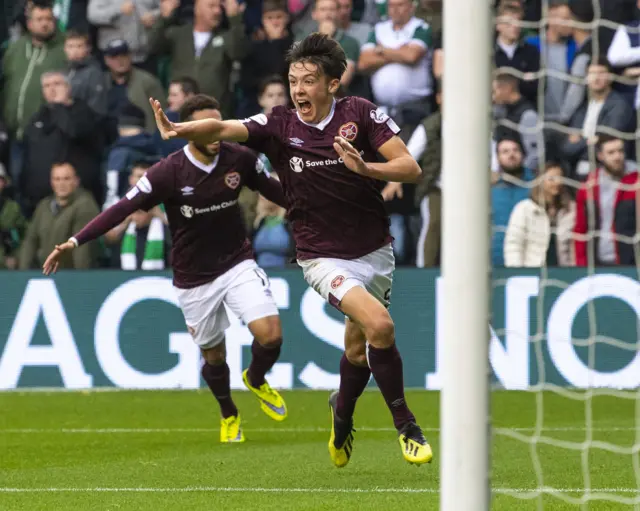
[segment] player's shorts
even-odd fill
[[[298,264],[302,267],[305,279],[309,285],[333,306],[339,309],[340,303],[348,291],[357,286],[364,288],[386,307],[390,304],[392,281],[395,268],[395,260],[391,243],[373,252],[359,258],[350,260],[331,258],[320,258],[305,260],[299,260]]]
[[[271,292],[267,274],[252,260],[245,260],[211,282],[191,289],[182,289],[174,288],[188,328],[195,343],[202,349],[212,348],[225,340],[225,331],[230,325],[225,305],[246,325],[261,318],[278,315],[278,309]]]

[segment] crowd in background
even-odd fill
[[[157,132],[148,97],[160,98],[170,119],[176,121],[183,101],[200,92],[218,98],[225,118],[244,118],[289,103],[286,54],[292,43],[315,31],[324,32],[342,45],[348,63],[339,94],[364,96],[376,103],[402,127],[401,135],[424,171],[417,185],[389,183],[380,188],[388,208],[397,264],[431,268],[440,264],[442,129],[443,122],[465,122],[447,118],[441,107],[443,67],[442,0],[123,0],[23,0],[5,4],[0,31],[2,46],[0,134],[0,269],[37,269],[55,245],[69,238],[103,209],[113,204],[159,159],[182,147],[183,141],[163,141]],[[501,0],[497,2],[492,93],[494,125],[490,141],[492,163],[486,174],[492,185],[492,264],[497,267],[635,265],[638,198],[636,131],[640,92],[640,0]],[[170,263],[170,238],[164,210],[160,207],[136,213],[100,240],[75,251],[65,268],[165,269]],[[241,199],[248,234],[253,241],[259,265],[268,268],[290,265],[295,251],[283,209],[245,189]]]

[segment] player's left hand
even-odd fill
[[[344,137],[337,136],[333,145],[335,149],[347,168],[356,173],[364,176],[368,175],[368,168],[357,149],[352,146]]]

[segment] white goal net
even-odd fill
[[[493,221],[492,337],[489,354],[497,388],[492,394],[491,486],[496,509],[640,509],[640,356],[637,325],[640,314],[639,252],[640,204],[637,199],[638,138],[637,91],[640,76],[640,18],[635,1],[597,0],[542,0],[539,20],[535,12],[535,1],[502,0],[496,9],[496,69],[494,75],[494,150],[492,197]],[[525,161],[535,167],[530,171],[512,170],[507,150],[515,132]],[[518,94],[512,94],[510,75],[519,79]],[[496,248],[495,236],[504,236],[501,255]],[[509,44],[515,32],[521,32],[517,44]],[[530,61],[537,50],[540,68]]]

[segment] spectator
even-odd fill
[[[584,179],[590,171],[589,154],[589,147],[593,148],[597,142],[596,132],[601,132],[603,128],[631,136],[634,130],[635,122],[635,115],[621,94],[612,90],[611,83],[610,67],[606,58],[600,57],[592,62],[588,69],[588,81],[589,101],[578,110],[569,122],[569,127],[574,128],[576,132],[568,136],[563,136],[563,141],[559,148],[560,156],[574,167],[578,178]]]
[[[253,246],[256,256],[256,261],[261,268],[284,268],[294,256],[293,240],[285,216],[285,210],[260,195],[257,206],[257,215],[254,223]]]
[[[521,94],[519,88],[519,80],[511,74],[501,73],[496,76],[493,81],[494,120],[497,125],[494,131],[494,136],[497,141],[508,135],[520,137],[524,147],[524,165],[531,169],[537,169],[538,163],[538,141],[541,131],[538,127],[538,116],[533,106]]]
[[[433,77],[434,83],[443,79],[444,63],[443,40],[443,32],[441,31],[435,35],[433,41],[432,70]]]
[[[418,238],[417,249],[416,266],[420,268],[438,266],[440,261],[441,237],[441,214],[442,200],[441,187],[442,147],[442,109],[432,114],[417,127],[408,143],[408,148],[413,157],[419,161],[423,172],[416,187],[415,200],[420,209],[422,220],[422,226]],[[442,108],[442,92],[438,91],[436,96],[437,102]]]
[[[228,117],[233,113],[232,96],[230,90],[230,80],[233,61],[243,61],[250,49],[250,43],[246,36],[242,17],[246,4],[238,4],[238,0],[225,0],[224,10],[229,22],[230,29],[222,29],[223,8],[220,0],[195,0],[193,23],[175,25],[175,12],[178,2],[174,0],[164,0],[161,5],[161,16],[154,26],[150,34],[150,43],[152,52],[158,55],[169,54],[172,79],[176,77],[189,76],[197,80],[202,93],[213,96],[219,100],[222,107],[223,117]]]
[[[377,104],[388,110],[388,114],[401,126],[407,126],[409,133],[431,112],[430,97],[432,93],[432,84],[429,69],[428,53],[431,45],[431,31],[426,23],[413,16],[414,8],[410,0],[391,0],[388,5],[390,20],[377,23],[370,35],[369,40],[362,48],[359,64],[360,70],[371,74],[373,96]]]
[[[530,36],[527,41],[537,47],[540,53],[544,53],[547,72],[551,71],[554,75],[548,74],[546,77],[544,103],[545,118],[549,120],[559,120],[563,105],[568,83],[562,76],[566,76],[570,72],[576,53],[576,44],[572,37],[571,14],[568,4],[568,0],[549,0],[547,26],[545,32],[546,38],[543,42],[539,36]]]
[[[81,229],[99,213],[98,207],[91,194],[80,187],[80,182],[74,168],[70,163],[54,163],[51,169],[51,185],[53,195],[40,201],[27,231],[19,253],[19,268],[23,270],[41,268],[46,258],[57,245],[64,242]],[[97,260],[97,245],[91,242],[60,258],[60,269],[88,269],[94,267]]]
[[[571,118],[586,99],[586,81],[587,71],[593,55],[592,30],[578,26],[572,28],[572,35],[576,45],[577,52],[572,65],[570,73],[572,79],[566,90],[559,117],[559,122],[566,124]],[[592,22],[594,17],[593,8],[590,1],[572,1],[570,5],[573,18],[577,23],[587,24]]]
[[[239,106],[238,117],[243,118],[253,115],[258,111],[259,106],[256,101],[261,81],[267,77],[275,74],[281,76],[287,84],[288,67],[286,61],[286,54],[294,40],[288,30],[289,16],[282,0],[265,0],[263,4],[262,25],[262,30],[254,34],[254,39],[251,43],[251,48],[242,64],[241,75],[241,86],[243,93],[243,104]]]
[[[428,23],[433,32],[441,32],[443,25],[443,0],[419,0],[417,3],[416,16]]]
[[[534,180],[534,173],[529,169],[523,166],[523,152],[520,139],[512,138],[505,138],[497,142],[497,156],[499,167],[499,172],[492,172],[491,206],[492,206],[491,221],[493,233],[492,240],[492,263],[494,267],[504,267],[504,247],[505,231],[513,210],[518,203],[527,198],[529,191],[527,184]]]
[[[140,210],[134,213],[121,224],[110,231],[105,236],[105,241],[110,245],[118,245],[119,267],[123,270],[139,270],[156,271],[165,269],[169,265],[170,245],[170,235],[167,227],[166,216],[158,205],[148,211]],[[135,163],[132,168],[128,179],[130,188],[134,187],[150,166],[148,163]]]
[[[336,40],[342,47],[345,52],[347,59],[347,67],[341,79],[341,85],[344,90],[348,88],[354,77],[359,59],[360,47],[357,41],[345,33],[342,29],[338,28],[337,22],[338,16],[338,4],[337,0],[315,0],[312,15],[315,24],[306,32],[300,32],[296,34],[296,40],[301,40],[312,32],[320,32]]]
[[[53,0],[53,11],[57,21],[57,25],[59,30],[64,33],[69,30],[85,29],[88,25],[87,14],[87,4],[88,0]]]
[[[10,172],[15,182],[20,181],[19,173],[22,167],[23,149],[21,144],[24,130],[32,117],[41,107],[43,100],[41,91],[40,80],[43,73],[64,68],[65,62],[63,39],[56,29],[55,20],[51,7],[35,5],[28,10],[27,27],[29,32],[10,45],[5,54],[2,67],[4,78],[2,90],[4,102],[3,115],[13,141],[11,151],[11,165]]]
[[[91,54],[91,48],[88,34],[69,29],[65,35],[65,43],[64,48],[68,63],[68,77],[71,85],[72,95],[75,100],[80,100],[87,104],[93,111],[101,117],[107,117],[107,100],[108,96],[106,79],[100,64]]]
[[[9,149],[10,151],[9,134],[7,128],[1,117],[0,118],[0,162],[4,167],[6,172],[8,168],[9,162]]]
[[[65,73],[53,71],[42,75],[42,94],[46,102],[34,116],[25,131],[24,139],[25,155],[25,163],[20,182],[21,200],[25,213],[29,218],[38,202],[51,193],[50,182],[50,173],[54,162],[65,161],[74,168],[84,189],[90,192],[97,202],[103,200],[103,187],[101,173],[101,164],[103,145],[103,127],[98,116],[82,101],[72,99],[71,88]]]
[[[108,110],[111,115],[117,118],[121,111],[128,103],[132,103],[145,112],[145,128],[147,132],[153,133],[157,130],[153,110],[149,102],[150,96],[164,103],[165,93],[163,87],[155,76],[141,69],[134,68],[129,47],[126,41],[120,39],[111,41],[104,50],[106,64],[109,70]]]
[[[607,56],[610,63],[615,67],[624,68],[624,76],[631,79],[640,79],[640,20],[636,20],[623,25],[619,26],[616,31],[608,51]],[[636,109],[640,109],[640,87],[620,86],[621,90],[629,95],[634,103]]]
[[[601,166],[589,174],[586,181],[580,188],[576,197],[575,249],[577,266],[586,266],[593,263],[597,265],[635,265],[635,249],[632,239],[637,232],[636,215],[638,211],[638,172],[625,173],[625,146],[623,140],[607,135],[601,135],[597,145],[597,156]],[[587,242],[591,235],[595,236],[595,244]],[[588,253],[590,246],[595,248],[594,253]]]
[[[133,164],[145,161],[154,163],[159,157],[159,149],[155,141],[155,135],[151,135],[144,130],[145,120],[144,112],[136,106],[130,103],[121,110],[118,120],[118,129],[119,137],[110,150],[108,154],[106,179],[107,187],[106,199],[103,208],[108,208],[120,199],[129,187],[129,175]]]
[[[523,15],[522,8],[511,3],[500,4],[497,14],[497,35],[494,53],[495,64],[498,69],[509,68],[523,74],[520,83],[520,90],[523,96],[533,104],[537,106],[538,82],[535,75],[540,69],[540,55],[538,49],[534,46],[521,40],[521,23]]]
[[[147,63],[149,55],[148,32],[160,15],[160,0],[89,0],[87,14],[89,22],[98,27],[98,48],[104,52],[112,41],[117,39],[125,41],[131,50],[132,62],[155,74],[154,63]]]
[[[575,220],[575,203],[572,199],[569,190],[565,188],[562,182],[563,171],[558,163],[548,163],[543,174],[541,183],[532,189],[531,195],[517,204],[511,214],[506,231],[504,245],[504,259],[506,267],[575,266],[575,260],[572,233]]]
[[[0,269],[6,269],[15,270],[18,266],[17,252],[27,227],[27,223],[20,210],[18,203],[7,196],[6,189],[9,183],[9,177],[4,165],[0,164]]]
[[[199,87],[196,81],[188,77],[174,79],[169,85],[168,100],[168,108],[165,112],[168,118],[172,122],[179,122],[179,111],[185,101],[191,97],[199,93]],[[165,157],[174,152],[181,149],[185,145],[185,141],[180,139],[163,140],[158,129],[154,134],[155,145],[160,149],[161,156]]]
[[[362,47],[367,41],[372,27],[366,23],[357,22],[352,20],[353,4],[353,0],[337,0],[338,9],[336,23],[339,29],[343,31],[347,35],[357,41],[359,47]]]

